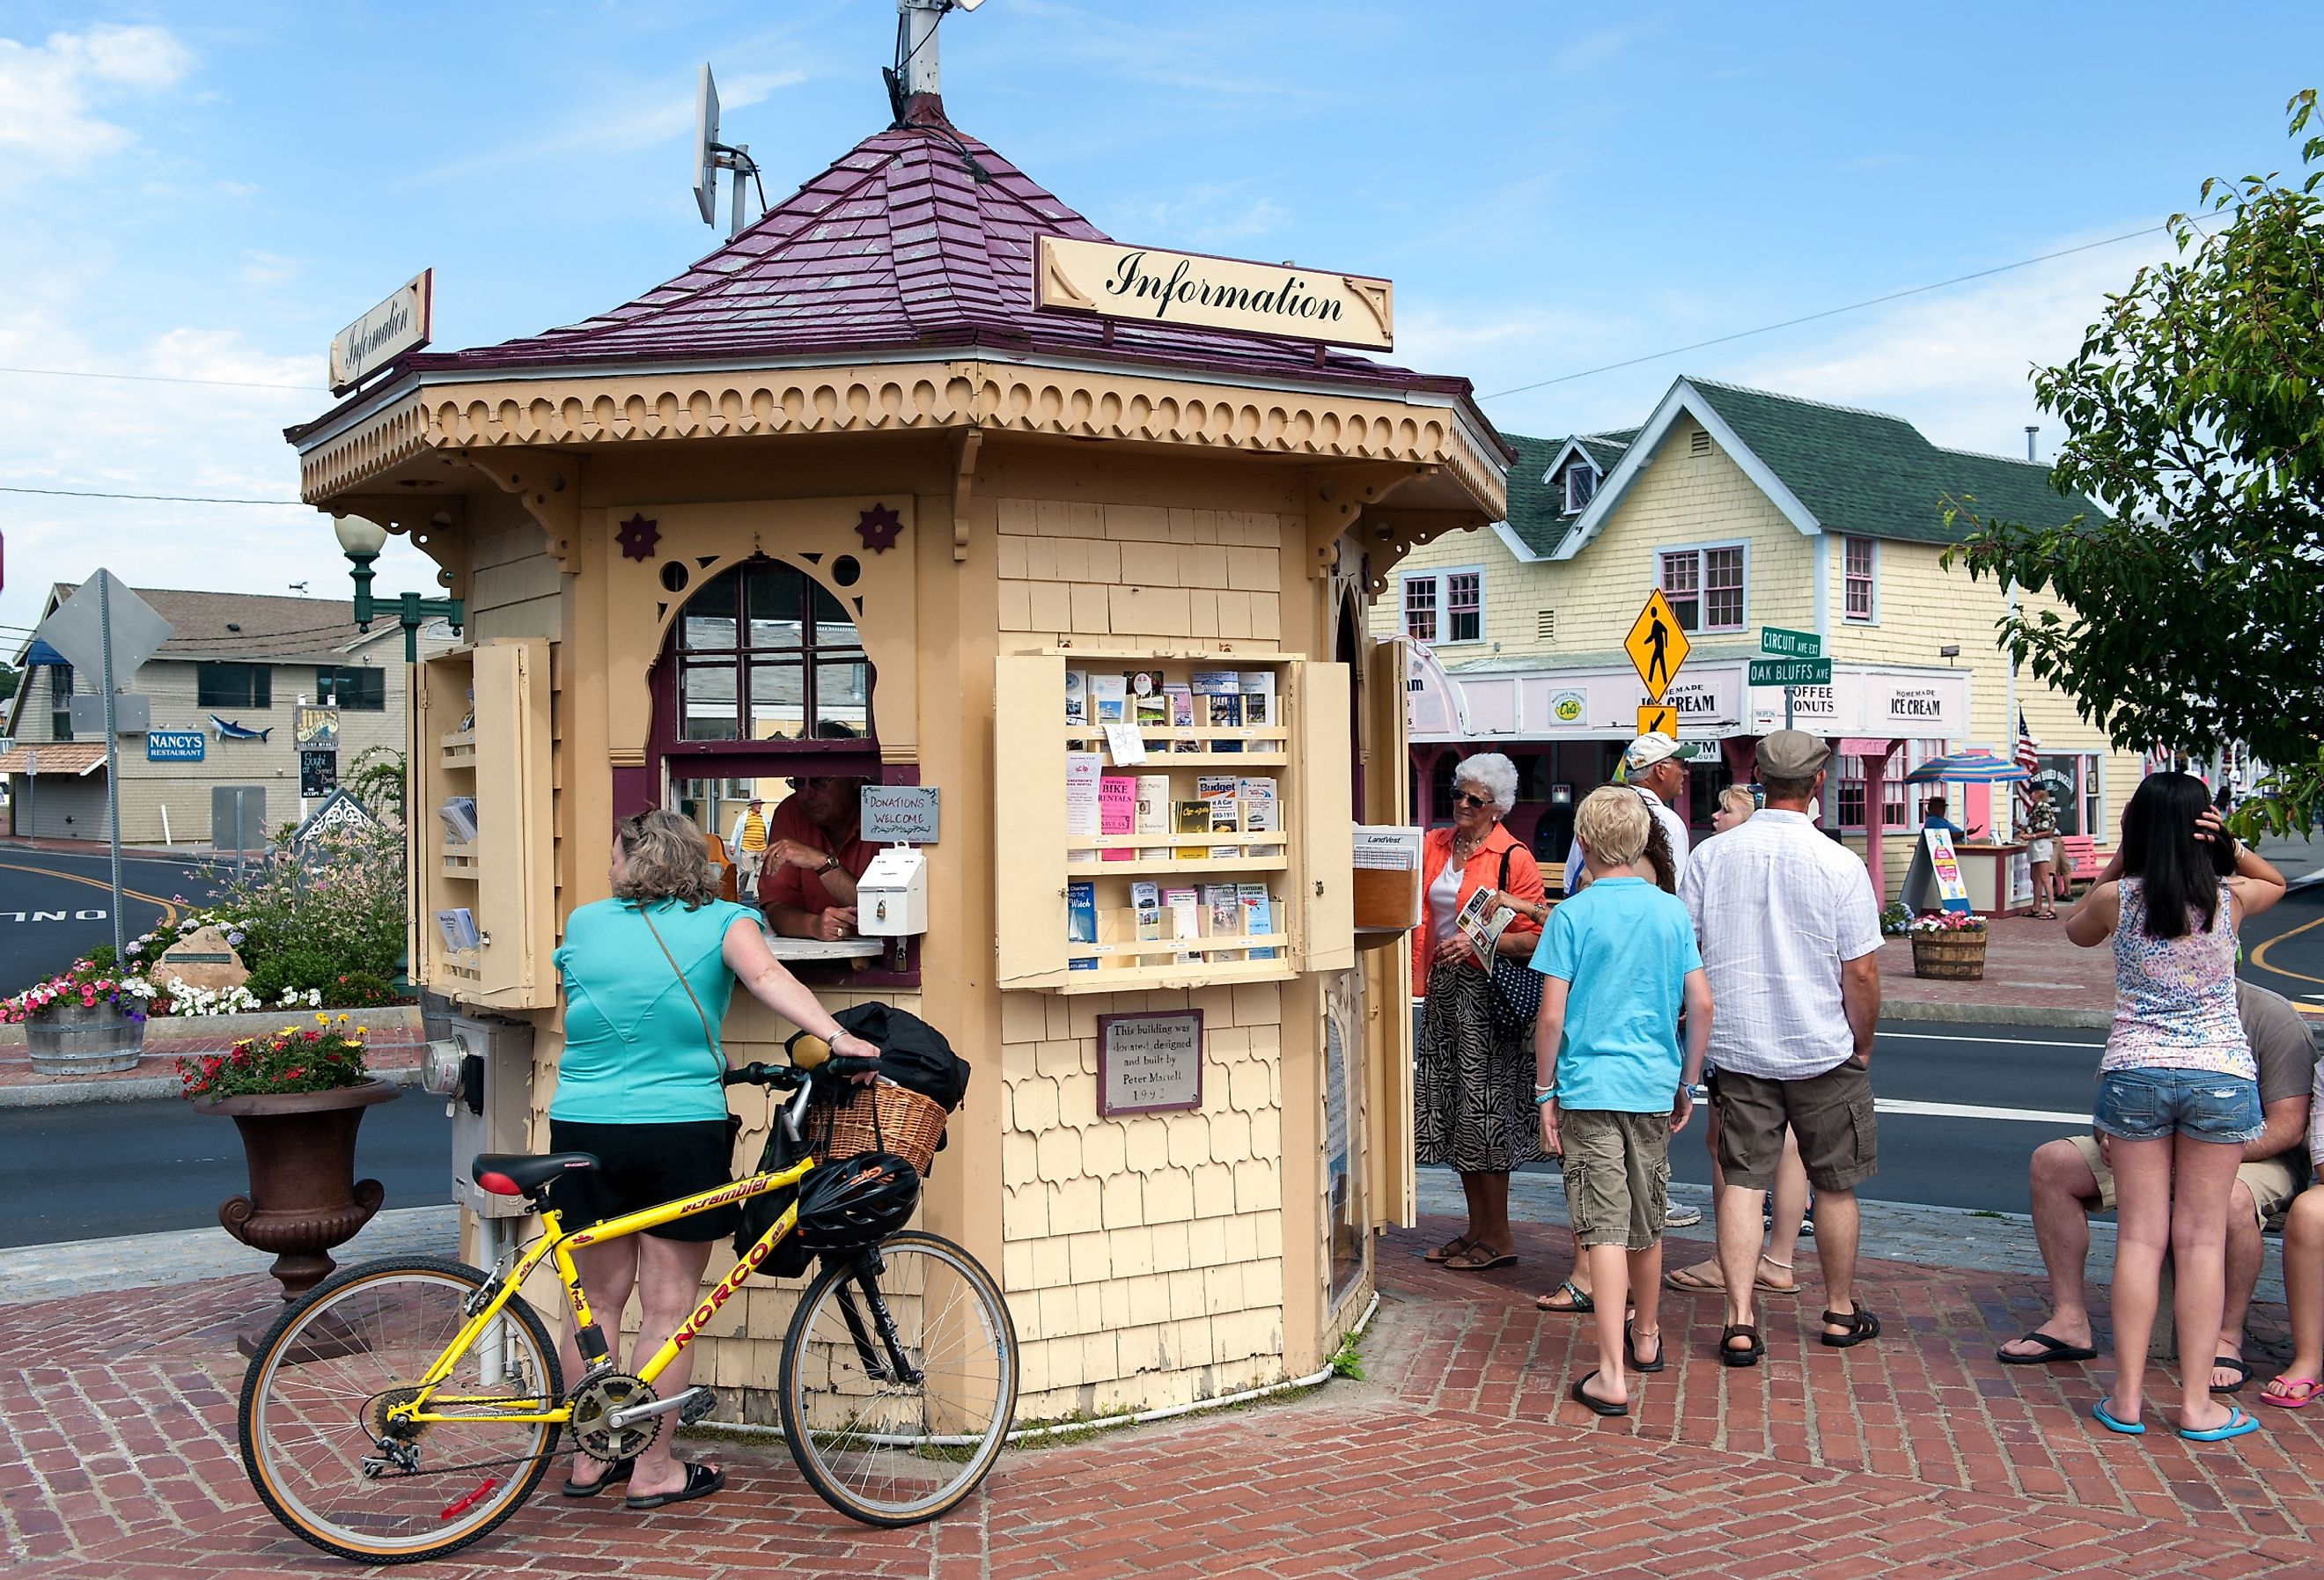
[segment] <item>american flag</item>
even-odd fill
[[[2030,776],[2040,773],[2039,741],[2031,735],[2020,707],[2013,761]],[[2020,808],[2030,808],[2033,778],[2017,784],[2015,799]]]

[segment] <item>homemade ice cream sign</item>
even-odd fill
[[[1036,305],[1041,309],[1142,322],[1194,326],[1382,349],[1392,346],[1392,283],[1386,280],[1170,252],[1115,243],[1041,236],[1036,276]]]
[[[403,353],[429,344],[432,325],[432,269],[421,273],[335,336],[329,349],[329,374],[333,394],[342,394]]]

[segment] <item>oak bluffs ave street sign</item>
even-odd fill
[[[1381,349],[1392,346],[1393,285],[1386,280],[1185,254],[1114,243],[1042,236],[1035,277],[1036,307],[1121,319],[1205,327]]]
[[[399,355],[429,344],[432,329],[432,271],[425,270],[334,337],[329,352],[329,378],[333,394],[342,394]]]
[[[1832,661],[1827,658],[1803,658],[1799,659],[1753,660],[1748,662],[1748,683],[1753,687],[1783,687],[1831,686],[1832,679]]]

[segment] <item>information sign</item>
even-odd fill
[[[1803,658],[1800,659],[1763,659],[1748,661],[1748,684],[1753,687],[1779,687],[1831,686],[1832,679],[1832,661],[1827,658]]]
[[[1100,1016],[1097,1020],[1100,1113],[1106,1115],[1196,1109],[1203,1102],[1204,1012],[1199,1009]]]
[[[939,788],[933,786],[898,786],[865,784],[860,791],[860,837],[869,844],[934,844],[939,840]]]
[[[1964,882],[1950,830],[1941,827],[1929,827],[1923,829],[1942,910],[1967,914],[1973,909]]]
[[[1646,690],[1649,702],[1659,702],[1689,653],[1692,645],[1662,591],[1651,591],[1623,644]]]

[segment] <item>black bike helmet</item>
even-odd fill
[[[919,1175],[908,1160],[890,1152],[867,1152],[817,1167],[799,1185],[798,1236],[804,1246],[818,1251],[852,1249],[874,1243],[902,1227],[912,1213],[919,1190]]]

